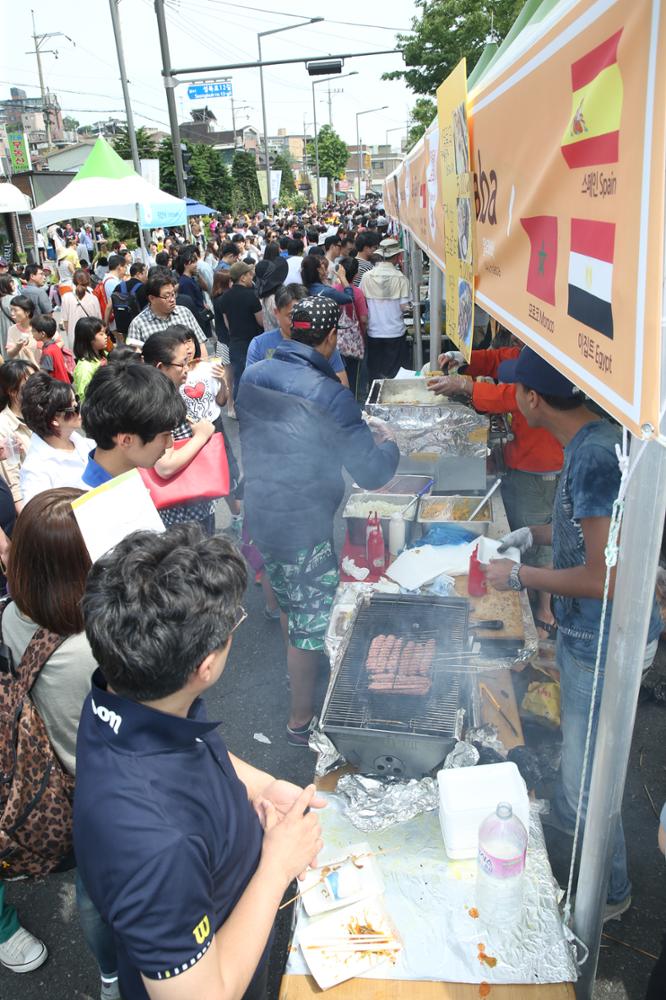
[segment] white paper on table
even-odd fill
[[[457,545],[445,545],[441,546],[425,545],[404,551],[396,559],[384,573],[406,590],[416,590],[444,573],[454,576],[466,574],[469,569],[469,562],[472,550],[477,543],[476,539],[470,542]]]
[[[113,548],[119,542],[133,532],[140,530],[165,531],[164,525],[138,470],[134,469],[110,480],[73,501],[72,508],[92,561],[94,562]]]
[[[480,536],[477,552],[477,557],[480,563],[485,565],[494,559],[506,558],[518,563],[522,562],[520,550],[516,547],[510,547],[500,554],[498,551],[502,541],[486,536]]]
[[[394,379],[420,378],[420,373],[416,371],[405,369],[402,366],[394,377]]]

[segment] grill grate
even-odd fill
[[[463,663],[466,655],[469,603],[462,599],[375,595],[369,605],[361,609],[354,623],[351,638],[322,716],[323,727],[441,737],[458,736],[462,698],[461,679],[455,668],[456,663]],[[432,668],[432,689],[426,697],[368,692],[365,665],[371,641],[381,634],[394,634],[405,640],[423,642],[434,638],[436,650]]]

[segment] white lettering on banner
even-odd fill
[[[117,734],[122,723],[122,716],[102,705],[98,707],[93,699],[91,697],[91,702],[93,713],[102,721],[108,724],[113,731]]]

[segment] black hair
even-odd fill
[[[289,242],[291,241],[291,237],[284,235],[279,237],[278,243],[280,250],[284,251],[288,249]]]
[[[33,363],[20,358],[10,359],[0,366],[0,411],[10,404],[12,395],[17,395],[27,377],[39,370]]]
[[[31,263],[26,266],[24,270],[24,277],[28,280],[33,276],[38,273],[42,271],[42,266],[34,263]]]
[[[108,262],[109,270],[112,271],[116,269],[121,265],[125,263],[125,257],[119,253],[112,253],[110,257]]]
[[[583,394],[578,392],[569,397],[565,397],[554,395],[544,393],[527,385],[523,385],[523,388],[526,392],[533,391],[543,399],[546,404],[552,408],[559,411],[569,411],[577,408],[585,404],[585,398]]]
[[[171,272],[166,269],[160,269],[160,271],[150,276],[146,283],[146,292],[149,297],[159,297],[161,293],[162,288],[168,285],[175,286],[176,282]]]
[[[142,349],[143,359],[146,364],[155,366],[159,364],[170,365],[175,351],[179,345],[186,344],[188,328],[181,324],[173,324],[164,330],[152,334],[145,342]]]
[[[89,384],[82,410],[82,419],[86,434],[95,440],[102,450],[110,450],[115,446],[114,438],[121,433],[136,434],[145,444],[153,441],[158,434],[171,431],[186,419],[186,407],[175,386],[165,374],[150,365],[122,361],[117,363],[99,367]]]
[[[103,255],[99,255],[96,260],[97,267],[98,266],[108,266],[108,259],[107,257]]]
[[[366,232],[360,233],[356,238],[355,242],[356,250],[360,251],[368,247],[377,247],[380,242],[379,233]]]
[[[134,348],[126,345],[116,345],[107,357],[107,364],[128,363],[142,363],[143,359],[141,353]]]
[[[231,241],[234,245],[241,242],[245,242],[245,235],[238,233],[236,233],[232,236]]]
[[[73,391],[70,385],[53,378],[46,371],[38,371],[29,377],[23,386],[21,398],[21,407],[23,419],[29,429],[43,439],[54,434],[52,424],[55,416],[72,405]]]
[[[176,272],[181,276],[184,272],[184,268],[194,260],[199,258],[199,254],[198,249],[193,246],[189,245],[182,248],[179,252],[175,265]]]
[[[168,252],[163,250],[159,252],[155,255],[155,259],[156,265],[165,268],[169,268],[170,257]]]
[[[291,283],[287,285],[282,285],[277,288],[274,296],[275,308],[280,309],[284,308],[293,302],[299,301],[308,296],[308,290],[303,284]]]
[[[355,257],[346,256],[341,258],[340,263],[344,269],[348,283],[351,284],[358,273],[359,265],[357,258]]]
[[[164,533],[141,531],[129,535],[93,565],[88,578],[82,605],[86,634],[94,656],[110,686],[121,696],[138,701],[158,700],[180,691],[193,673],[207,656],[225,647],[235,624],[240,603],[247,584],[247,571],[243,557],[230,540],[220,535],[208,538],[197,524],[190,523],[173,527]]]
[[[134,277],[141,272],[146,268],[146,264],[142,261],[139,261],[132,264],[130,268],[130,277]]]
[[[94,338],[104,327],[103,322],[97,317],[86,316],[78,320],[75,326],[74,335],[74,344],[73,351],[74,355],[77,360],[86,360],[95,361],[99,360],[99,355],[95,353],[92,347],[92,342]]]
[[[319,241],[319,230],[314,227],[309,227],[306,232],[307,243],[317,245]]]
[[[240,255],[236,245],[232,242],[227,242],[222,245],[220,252],[220,257],[222,258],[229,255],[233,255],[236,259]]]
[[[269,261],[277,259],[280,255],[280,248],[278,242],[273,241],[266,244],[266,246],[264,250],[263,259]]]
[[[10,305],[20,308],[27,313],[31,319],[35,313],[35,304],[33,300],[27,296],[20,294],[11,299]]]
[[[301,264],[301,271],[302,283],[308,288],[314,283],[320,282],[321,278],[321,264],[322,256],[318,254],[309,254],[303,258]]]
[[[53,337],[57,330],[57,324],[52,315],[37,315],[32,321],[32,325],[33,331],[43,334],[49,339]]]
[[[331,235],[325,238],[324,245],[325,251],[329,250],[331,246],[336,246],[342,244],[342,240],[340,236],[336,234],[337,235]]]
[[[10,294],[12,294],[15,288],[15,282],[13,276],[8,274],[0,276],[0,296],[4,296]]]
[[[303,250],[303,244],[301,240],[295,239],[289,239],[288,243],[286,248],[289,256],[297,256],[302,254]]]

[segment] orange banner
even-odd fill
[[[661,320],[663,270],[666,94],[666,9],[661,0],[583,0],[564,13],[555,8],[536,29],[531,22],[469,96],[467,110],[470,124],[478,259],[477,302],[550,361],[635,434],[651,435],[658,429],[661,404]],[[392,192],[399,191],[405,165],[386,182],[387,212],[400,219]],[[399,219],[440,263],[444,242],[425,243],[409,222]]]

